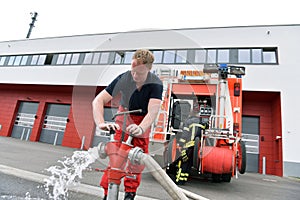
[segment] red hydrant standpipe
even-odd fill
[[[125,176],[132,175],[124,171],[125,165],[129,156],[131,163],[140,163],[146,165],[150,170],[152,174],[159,182],[170,195],[173,199],[178,200],[186,200],[188,199],[182,191],[178,189],[175,183],[170,179],[156,162],[148,155],[143,153],[142,149],[138,148],[132,148],[131,142],[134,136],[129,135],[127,141],[120,144],[120,142],[114,140],[114,131],[110,131],[111,137],[110,142],[106,143],[108,144],[101,143],[98,145],[99,155],[100,158],[104,158],[109,155],[110,165],[106,170],[108,175],[108,179],[109,185],[107,199],[110,200],[118,200],[119,191],[119,187],[121,183],[121,179]],[[136,111],[130,111],[117,113],[117,115],[124,114],[124,121],[126,122],[126,117],[128,113],[141,112],[141,109]],[[127,123],[123,123],[123,130],[125,129],[126,124]],[[124,130],[122,135],[125,133]]]
[[[116,200],[118,199],[119,187],[121,183],[121,179],[125,176],[130,174],[124,171],[125,164],[126,164],[129,151],[132,147],[131,143],[132,137],[133,136],[129,136],[126,142],[122,142],[122,143],[119,147],[119,142],[111,142],[107,143],[106,150],[106,152],[109,157],[110,162],[110,166],[106,169],[108,176],[109,187],[108,190],[108,200]]]
[[[121,179],[125,176],[128,175],[133,175],[124,171],[124,167],[125,167],[130,149],[134,146],[131,145],[132,138],[131,134],[128,138],[126,142],[121,141],[121,146],[119,141],[115,141],[114,138],[114,131],[110,131],[111,136],[111,140],[106,145],[104,149],[106,153],[107,157],[109,155],[110,165],[106,170],[108,175],[108,181],[109,185],[107,199],[110,200],[117,200],[118,198],[119,191],[119,187],[121,183]],[[126,126],[127,115],[131,113],[143,112],[140,108],[139,110],[135,110],[122,112],[118,112],[115,116],[114,114],[113,120],[116,116],[120,115],[124,115],[124,118],[122,130],[122,135],[121,140],[123,140],[125,134]],[[105,156],[103,152],[99,154],[103,157]],[[99,149],[101,149],[101,145],[99,143]]]

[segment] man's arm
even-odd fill
[[[101,129],[104,130],[110,130],[111,128],[114,130],[119,129],[118,125],[110,123],[106,124],[104,118],[104,108],[105,104],[109,102],[113,97],[104,89],[96,96],[92,103],[93,112],[93,116],[95,124]]]
[[[160,108],[161,102],[161,100],[159,99],[152,98],[149,100],[148,107],[148,112],[142,121],[139,125],[133,124],[130,125],[125,129],[135,135],[140,135],[142,134],[149,128],[156,118]]]
[[[142,121],[139,125],[144,131],[148,129],[152,124],[155,120],[157,116],[160,109],[161,104],[161,100],[159,99],[155,99],[153,98],[149,100],[148,108],[148,112]]]

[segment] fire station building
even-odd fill
[[[117,75],[130,69],[131,58],[136,49],[145,48],[149,49],[155,54],[155,61],[153,71],[163,73],[162,69],[167,69],[176,75],[181,69],[201,70],[205,64],[228,64],[246,67],[246,74],[243,78],[242,91],[242,129],[243,139],[246,143],[247,157],[247,171],[280,176],[295,176],[300,177],[300,156],[299,152],[300,130],[298,124],[300,108],[297,104],[300,100],[298,80],[299,64],[300,25],[274,25],[270,26],[259,26],[204,28],[165,30],[152,30],[115,33],[81,35],[7,41],[0,41],[0,137],[11,137],[27,141],[41,142],[75,148],[82,148],[87,149],[97,143],[97,132],[93,120],[91,103],[95,96],[109,84]],[[112,105],[112,108],[106,108],[105,113],[106,120],[111,120],[112,112],[119,105]]]

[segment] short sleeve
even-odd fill
[[[125,73],[121,74],[114,79],[105,89],[112,97],[114,97],[119,93],[121,89],[120,86],[123,84],[120,84],[120,81],[122,77],[124,74]]]

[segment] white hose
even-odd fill
[[[142,153],[141,153],[138,155],[140,163],[141,164],[145,165],[152,175],[160,184],[174,200],[188,200],[188,199],[185,195],[182,190],[181,191],[178,187],[165,172],[159,165],[150,155]]]
[[[209,199],[196,194],[184,189],[180,188],[180,189],[185,195],[191,199],[198,200],[209,200]]]

